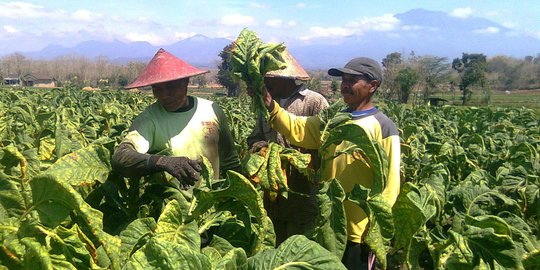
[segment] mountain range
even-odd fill
[[[308,43],[285,44],[298,61],[307,69],[323,69],[332,66],[341,66],[350,59],[357,56],[366,56],[381,60],[387,55],[393,52],[399,52],[403,55],[409,55],[412,51],[416,55],[429,55],[443,57],[447,57],[451,62],[453,58],[461,57],[462,53],[482,53],[488,56],[503,55],[521,58],[529,55],[534,56],[540,53],[540,39],[517,34],[510,29],[487,19],[475,18],[461,18],[453,17],[443,12],[432,11],[421,9],[415,9],[407,12],[393,15],[400,21],[400,27],[390,31],[378,32],[372,31],[357,35],[352,35],[337,39],[321,39],[312,40]],[[51,59],[63,55],[79,55],[91,58],[102,56],[119,63],[124,63],[128,61],[142,61],[147,62],[159,48],[163,48],[195,66],[213,68],[217,66],[220,60],[219,53],[233,41],[223,38],[211,38],[201,35],[197,35],[166,46],[154,46],[147,42],[134,42],[128,43],[116,40],[110,42],[96,41],[87,41],[72,47],[64,47],[57,45],[50,45],[39,51],[21,53],[27,57],[38,59]]]

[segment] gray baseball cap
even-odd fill
[[[374,60],[370,58],[364,57],[359,57],[351,60],[342,68],[332,68],[328,70],[328,74],[332,76],[342,76],[343,74],[362,75],[368,76],[370,78],[378,81],[379,85],[382,83],[383,78],[383,74],[382,69],[379,63]]]

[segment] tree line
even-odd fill
[[[450,91],[460,91],[464,105],[469,100],[473,92],[481,93],[485,101],[489,101],[489,94],[491,90],[503,90],[540,89],[540,53],[535,56],[529,56],[519,59],[507,56],[497,56],[488,58],[483,53],[463,53],[462,57],[457,57],[451,61],[445,57],[431,56],[418,56],[412,51],[408,56],[398,52],[392,52],[385,57],[381,63],[384,68],[384,80],[379,93],[380,97],[407,103],[412,98],[414,102],[418,102],[431,96],[435,93]],[[122,88],[134,79],[145,68],[146,63],[138,61],[133,61],[121,64],[115,62],[105,57],[99,57],[91,59],[83,56],[71,55],[60,56],[51,60],[31,59],[19,53],[15,53],[0,58],[0,79],[13,75],[21,77],[28,74],[47,76],[56,79],[60,87],[67,82],[83,87],[87,86],[105,89],[117,89]],[[223,48],[219,55],[222,61],[215,70],[208,74],[202,75],[192,79],[191,84],[200,87],[205,87],[210,84],[218,83],[225,87],[229,96],[238,96],[245,87],[233,76],[230,65],[232,44]],[[338,91],[339,83],[336,78],[331,77],[326,74],[326,70],[309,70],[311,78],[308,82],[310,89],[321,91],[326,90]]]
[[[445,57],[429,56],[417,56],[413,51],[407,57],[398,52],[394,52],[387,55],[381,63],[384,68],[384,79],[379,91],[382,98],[399,101],[406,104],[413,95],[414,102],[422,102],[436,93],[460,91],[462,95],[461,99],[464,105],[470,101],[473,91],[481,91],[483,102],[488,103],[491,90],[517,90],[540,89],[540,52],[536,57],[530,56],[521,59],[505,56],[497,56],[490,58],[481,53],[463,53],[461,57],[457,57],[451,62]],[[229,96],[236,96],[242,89],[242,82],[237,80],[232,73],[232,69],[230,65],[232,45],[227,45],[219,55],[222,60],[218,68],[217,81],[228,89]],[[311,77],[307,84],[310,89],[321,91],[322,81],[330,81],[329,89],[334,92],[339,90],[339,82],[334,78],[328,75],[325,70],[312,71],[308,71]]]

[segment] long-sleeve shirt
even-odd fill
[[[382,146],[387,155],[389,168],[387,182],[382,194],[390,205],[394,204],[399,193],[400,185],[400,143],[398,130],[394,123],[385,115],[376,109],[366,111],[353,112],[353,123],[363,128],[371,139],[378,141]],[[270,114],[270,122],[272,127],[286,137],[292,144],[309,149],[318,149],[322,143],[320,139],[320,123],[318,117],[306,117],[296,116],[287,112],[274,101],[274,108]],[[349,155],[341,155],[327,162],[331,163],[326,165],[321,177],[323,181],[335,178],[339,180],[345,192],[350,192],[356,183],[368,188],[372,187],[374,179],[373,173],[369,164],[362,160],[356,159]],[[357,205],[349,201],[345,201],[344,205],[347,221],[348,240],[358,243],[362,243],[362,236],[369,222],[366,213]],[[345,148],[351,143],[345,141],[340,144],[331,146],[329,156]]]
[[[151,172],[152,168],[149,164],[151,154],[162,154],[174,156],[185,156],[191,159],[196,159],[203,155],[209,160],[213,167],[215,179],[220,177],[220,171],[231,169],[238,169],[240,164],[234,142],[229,130],[226,117],[217,104],[204,99],[188,96],[190,105],[175,112],[168,112],[157,102],[151,105],[143,112],[135,118],[126,136],[116,150],[113,156],[113,166],[126,176],[144,175]]]

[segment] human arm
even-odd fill
[[[176,178],[184,188],[195,184],[199,177],[199,173],[202,169],[200,160],[192,160],[186,157],[171,157],[167,156],[146,154],[137,152],[135,148],[131,143],[124,142],[119,144],[114,153],[112,161],[113,168],[126,177],[137,177],[161,171],[166,171]]]
[[[321,145],[320,140],[319,121],[317,117],[301,117],[288,112],[279,106],[277,102],[272,99],[272,95],[265,89],[263,91],[263,98],[264,104],[270,113],[269,122],[272,128],[285,137],[291,144],[308,149],[316,149]]]
[[[389,204],[393,206],[396,201],[400,190],[401,181],[400,180],[400,165],[401,161],[400,150],[400,140],[398,135],[393,135],[383,139],[382,144],[383,148],[387,154],[389,168],[387,182],[382,194]]]

